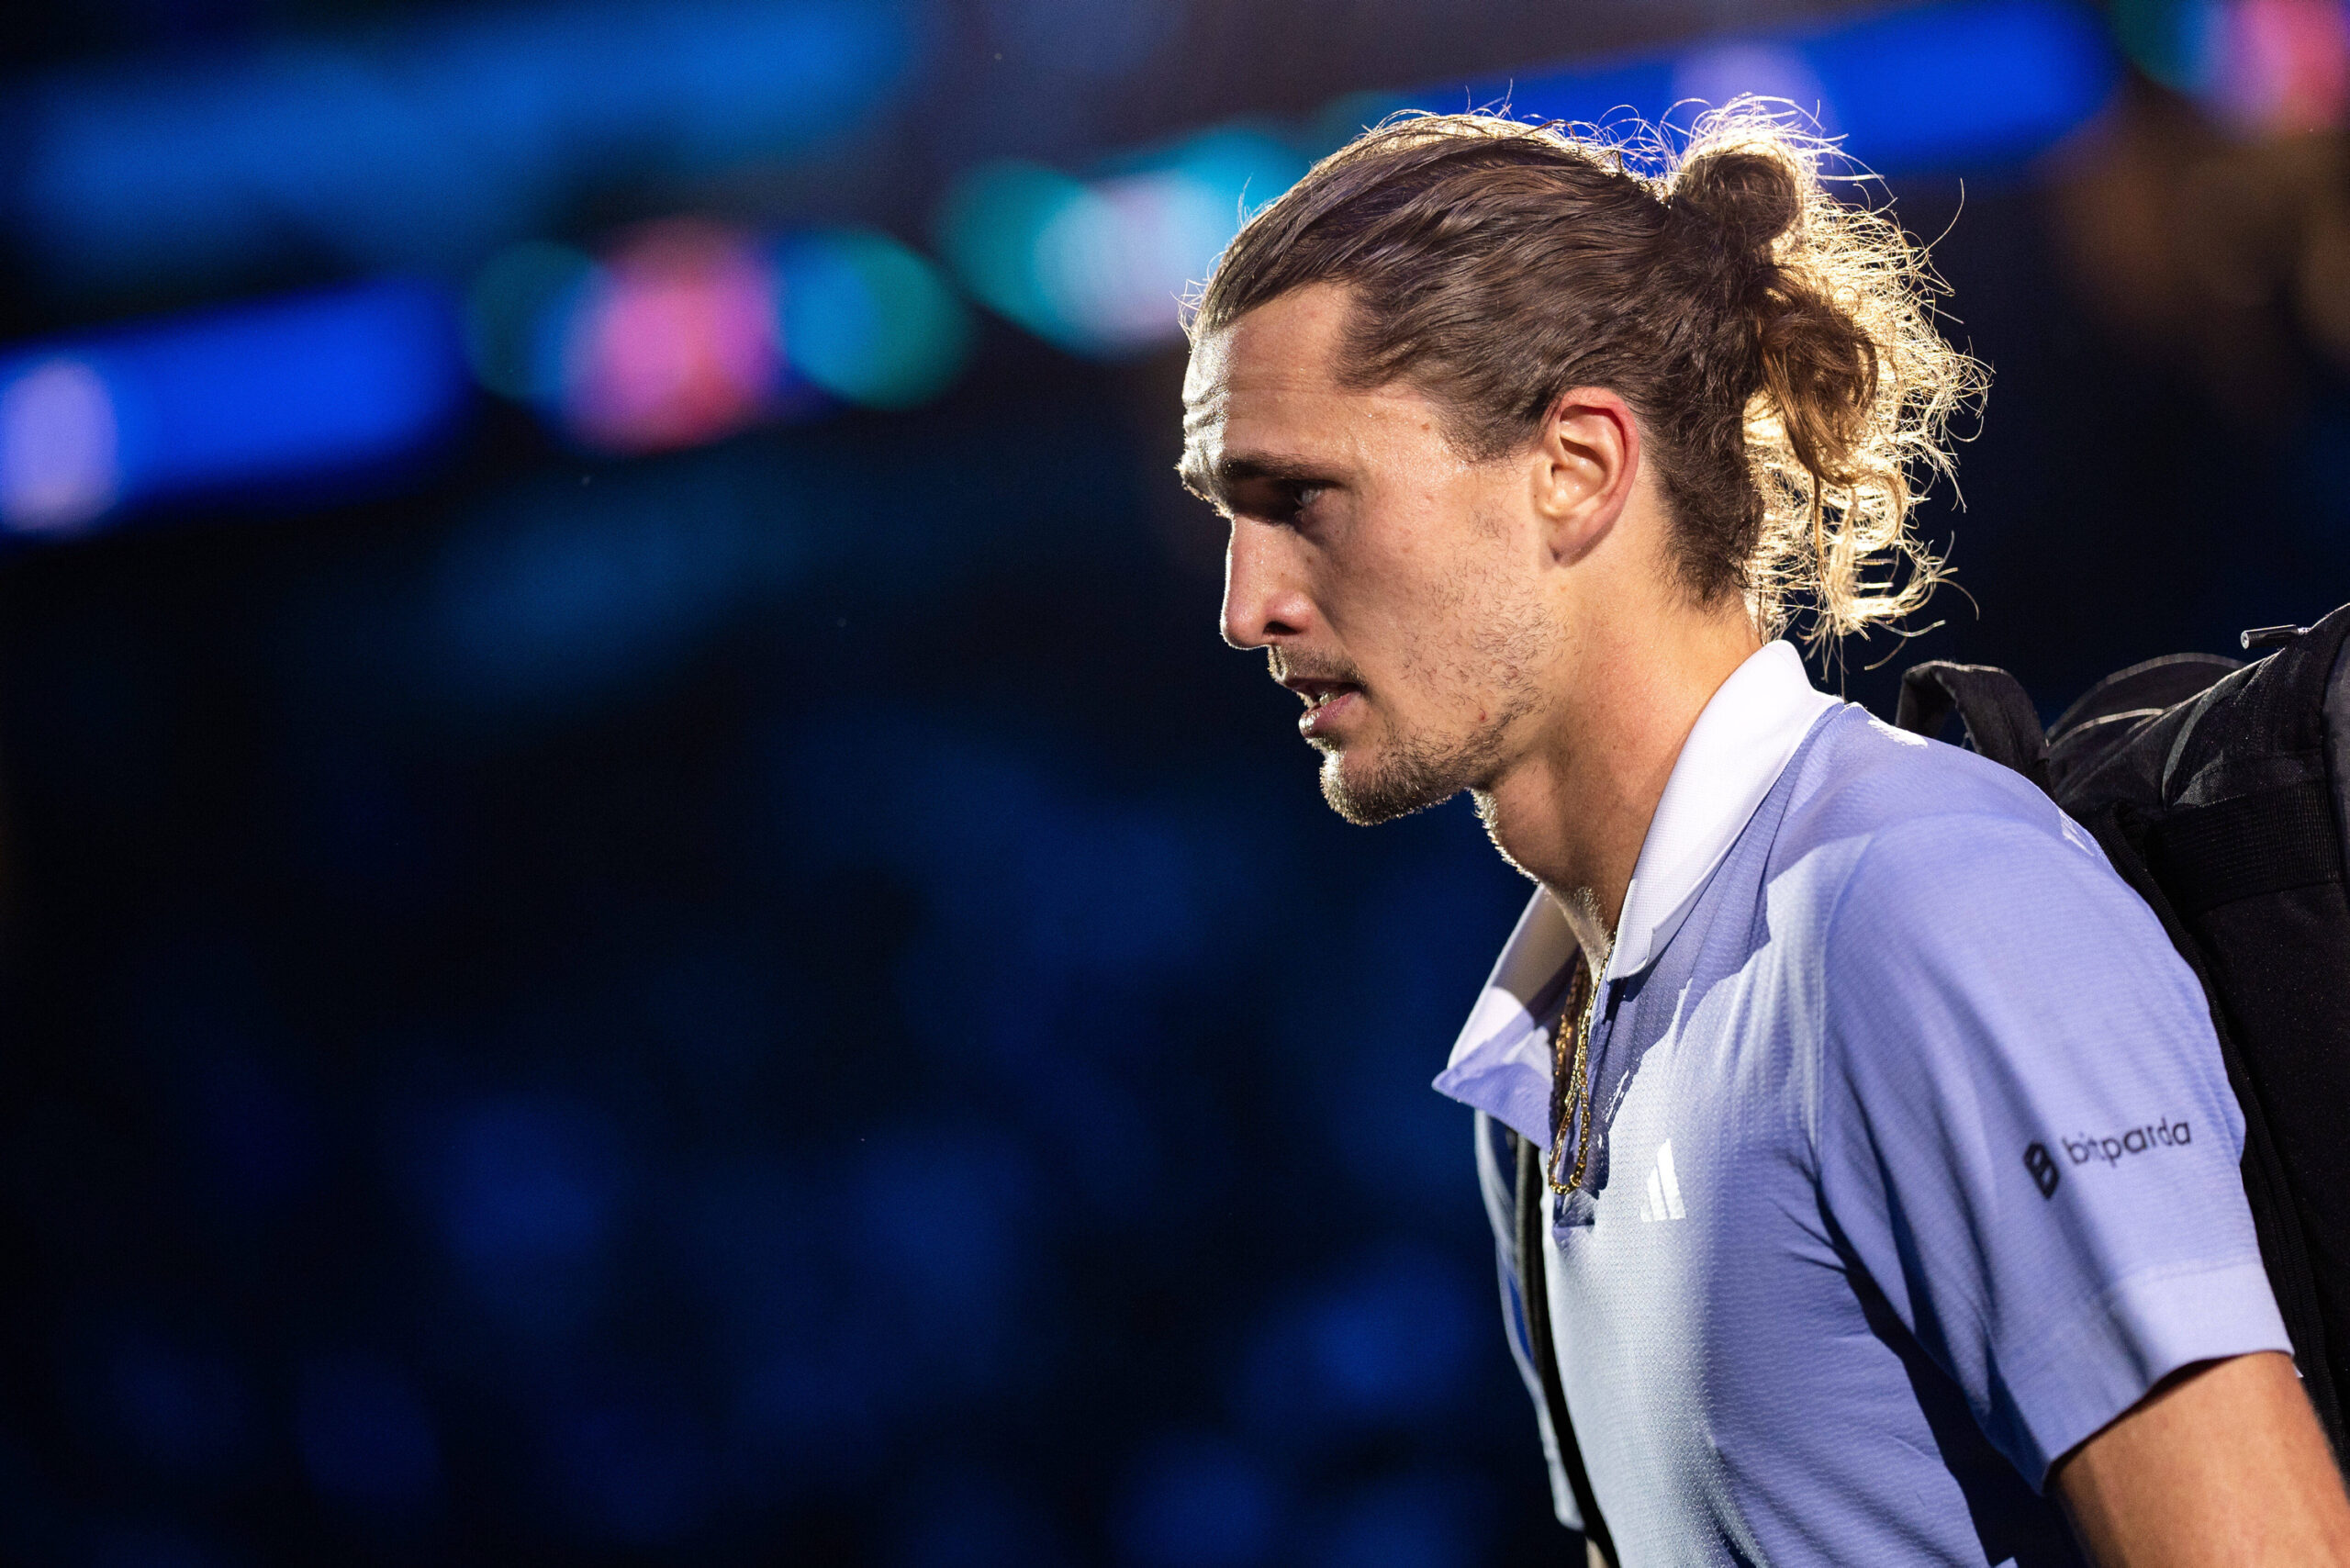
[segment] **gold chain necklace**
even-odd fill
[[[1554,1103],[1555,1131],[1545,1174],[1551,1193],[1564,1195],[1581,1185],[1585,1172],[1590,1143],[1590,1092],[1588,1048],[1597,992],[1587,959],[1578,951],[1554,1046],[1554,1083],[1565,1072],[1567,1087],[1563,1103]],[[1566,1136],[1571,1118],[1577,1134],[1572,1170],[1562,1184],[1559,1170],[1564,1157]]]

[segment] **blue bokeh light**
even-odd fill
[[[416,283],[387,281],[124,330],[81,342],[21,348],[0,364],[0,523],[19,533],[70,530],[140,501],[371,471],[413,459],[452,427],[466,395],[454,308],[442,291]]]
[[[760,255],[703,224],[721,265],[653,267],[651,253],[694,225],[645,230],[607,266],[545,241],[509,245],[476,271],[458,331],[448,301],[429,288],[386,285],[23,353],[0,369],[0,523],[18,532],[72,531],[153,495],[252,487],[414,456],[454,417],[453,343],[487,388],[536,405],[588,444],[626,451],[696,443],[833,398],[892,410],[930,401],[963,369],[971,339],[962,305],[927,261],[878,232],[830,230],[790,237]],[[37,235],[136,267],[134,240],[169,233],[173,263],[284,242],[284,224],[366,222],[334,241],[354,262],[470,257],[541,221],[566,167],[627,148],[679,168],[703,168],[850,125],[842,73],[862,70],[858,114],[908,59],[919,26],[889,11],[714,0],[672,17],[624,3],[564,17],[450,23],[401,47],[439,72],[436,88],[345,94],[331,112],[311,100],[329,78],[370,82],[384,61],[294,52],[247,65],[252,80],[196,88],[161,79],[45,89],[34,116],[56,121],[21,191]],[[958,180],[939,209],[938,242],[961,287],[1002,315],[1073,353],[1111,358],[1162,346],[1180,336],[1181,305],[1248,211],[1285,191],[1333,132],[1390,106],[1496,103],[1521,116],[1607,122],[1631,113],[1684,123],[1704,104],[1759,92],[1811,113],[1858,164],[1883,173],[2011,162],[2042,151],[2101,108],[2121,78],[2116,56],[2095,20],[2060,0],[1963,0],[1795,34],[1712,40],[1673,53],[1391,98],[1348,97],[1298,138],[1237,124],[1105,160],[1085,179],[1032,163],[990,162]],[[267,180],[242,167],[279,118],[307,116],[308,158],[276,160]],[[630,87],[582,110],[568,98],[627,48]],[[506,50],[543,48],[531,73],[485,87]],[[492,127],[502,136],[499,158],[459,153]]]
[[[688,176],[741,162],[793,155],[867,121],[917,62],[924,29],[919,7],[805,0],[606,0],[602,3],[445,14],[396,40],[285,43],[193,66],[63,76],[18,95],[29,152],[0,200],[60,287],[117,287],[167,278],[231,279],[293,248],[358,269],[462,266],[500,243],[541,230],[599,179]]]
[[[2121,82],[2120,64],[2095,15],[2064,0],[1957,0],[1789,34],[1710,39],[1695,48],[1596,67],[1586,64],[1536,74],[1487,80],[1468,89],[1467,101],[1502,105],[1522,118],[1606,124],[1631,116],[1685,126],[1697,111],[1744,93],[1786,99],[1842,140],[1843,154],[1879,174],[1916,174],[1963,162],[1982,169],[2021,161],[2044,151],[2102,109]],[[1458,110],[1464,97],[1457,89],[1415,95],[1414,107]]]
[[[1267,1312],[1239,1368],[1236,1401],[1250,1429],[1272,1439],[1292,1432],[1358,1432],[1382,1428],[1405,1428],[1437,1416],[1457,1399],[1488,1320],[1484,1280],[1468,1278],[1451,1258],[1406,1245],[1355,1260],[1317,1288]]]
[[[1699,108],[1747,94],[1786,99],[1843,141],[1844,154],[1879,173],[1912,173],[1960,162],[1994,167],[2038,154],[2098,111],[2120,82],[2118,63],[2096,19],[2062,0],[1961,0],[1796,34],[1709,40],[1692,48],[1625,61],[1427,88],[1403,95],[1355,95],[1334,104],[1300,141],[1248,126],[1221,127],[1174,144],[1120,155],[1085,179],[1031,162],[1000,162],[971,170],[946,196],[936,223],[941,250],[965,288],[1001,315],[1074,353],[1112,357],[1165,344],[1180,333],[1180,301],[1206,274],[1247,211],[1276,198],[1305,171],[1306,153],[1395,108],[1458,111],[1464,103],[1501,107],[1520,118],[1620,125],[1629,117],[1684,126]]]
[[[1272,200],[1304,173],[1306,157],[1286,139],[1249,126],[1227,126],[1172,144],[1113,159],[1094,179],[1080,180],[1035,164],[1004,162],[973,170],[949,195],[939,212],[940,246],[965,287],[998,312],[1072,352],[1110,357],[1158,347],[1180,337],[1182,302],[1239,227],[1247,209]]]
[[[825,392],[847,402],[885,409],[915,408],[935,398],[961,373],[970,350],[971,331],[965,306],[929,261],[894,241],[869,230],[819,232],[794,238],[779,247],[776,260],[784,352],[791,369]]]
[[[600,1270],[628,1180],[607,1116],[596,1109],[547,1093],[490,1095],[424,1120],[413,1158],[449,1254],[482,1305],[509,1323],[539,1332],[560,1333],[583,1322],[600,1305]]]

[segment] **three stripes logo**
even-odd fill
[[[1686,1216],[1669,1137],[1659,1145],[1647,1182],[1643,1204],[1639,1216],[1643,1222],[1678,1220]]]

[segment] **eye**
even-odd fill
[[[1318,483],[1300,481],[1284,486],[1285,510],[1289,516],[1295,517],[1309,513],[1317,500],[1326,493],[1328,487]]]

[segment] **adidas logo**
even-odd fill
[[[1685,1215],[1670,1138],[1658,1145],[1653,1166],[1648,1175],[1645,1196],[1639,1217],[1644,1222],[1682,1219]]]

